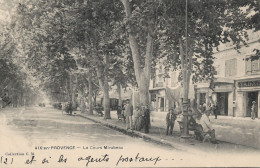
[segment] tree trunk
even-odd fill
[[[65,101],[70,101],[70,80],[69,81],[66,77],[66,98],[67,100]],[[68,78],[70,79],[70,77]]]
[[[83,88],[81,89],[80,90],[80,107],[81,113],[85,113],[86,111],[85,98],[85,94],[84,90],[86,89]]]
[[[135,75],[138,85],[140,93],[140,103],[144,105],[149,103],[149,94],[150,74],[151,64],[152,60],[153,44],[153,39],[151,33],[153,30],[152,22],[150,19],[150,23],[148,26],[147,38],[145,56],[145,64],[144,69],[141,69],[140,55],[138,45],[139,47],[137,40],[134,35],[133,33],[129,33],[129,37],[128,38],[131,50],[134,63],[134,67]],[[121,0],[124,6],[126,15],[126,18],[130,19],[131,15],[131,9],[130,5],[129,0]],[[134,32],[134,31],[130,24],[129,27],[131,31],[129,32]]]
[[[143,74],[146,72],[141,72],[142,77],[143,76],[144,77],[140,78],[140,82],[138,84],[139,88],[140,104],[140,105],[144,105],[142,106],[149,104],[149,82],[150,84],[149,78],[148,78],[144,75],[142,75]]]
[[[83,94],[80,100],[81,107],[80,108],[82,113],[85,113],[86,112],[86,108],[84,95]]]
[[[96,102],[97,92],[94,92],[93,97],[94,102],[93,103],[94,107],[96,107]]]
[[[122,99],[121,88],[122,90],[121,84],[117,84],[117,89],[119,101],[118,102],[118,106],[122,107]]]
[[[102,68],[98,66],[97,69],[97,73],[99,84],[102,90],[103,94],[103,100],[104,114],[104,118],[107,119],[111,119],[110,112],[110,104],[109,93],[109,89],[108,80],[106,74],[102,79],[102,70],[101,70]]]
[[[77,102],[76,93],[77,81],[77,77],[74,78],[76,79],[72,78],[72,82],[71,80],[72,84],[72,102],[73,108],[77,108]],[[75,79],[75,83],[74,81]]]
[[[92,115],[93,115],[93,106],[92,97],[93,93],[92,80],[92,73],[93,72],[89,71],[88,76],[88,84],[89,88],[88,86],[89,91],[88,100],[89,98],[88,102],[89,106],[89,114]]]
[[[107,76],[103,77],[105,78],[104,83],[104,88],[103,86],[104,90],[103,89],[104,96],[104,119],[111,119],[110,112],[110,103],[109,92],[109,88]]]
[[[180,51],[181,63],[182,69],[183,85],[183,117],[183,124],[184,128],[183,129],[183,133],[182,137],[184,138],[189,137],[188,122],[188,89],[187,72],[187,58],[186,60],[183,50],[182,41],[183,40],[179,39]]]

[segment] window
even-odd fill
[[[236,63],[237,65],[236,60],[234,57],[234,59],[228,60],[225,62],[225,76],[228,77],[235,76],[237,71]]]
[[[246,59],[246,72],[249,73],[259,72],[260,70],[260,68],[259,59],[255,60],[248,59],[247,61]]]

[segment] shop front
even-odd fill
[[[169,110],[167,110],[168,104],[168,100],[166,99],[165,92],[165,88],[154,88],[149,90],[150,94],[151,104],[151,110],[153,111],[160,112],[164,112]]]
[[[233,102],[235,98],[234,91],[234,82],[233,80],[221,79],[217,79],[215,82],[214,92],[212,94],[214,104],[217,105],[217,111],[218,115],[225,116],[234,116],[234,113]]]
[[[216,79],[214,82],[214,87],[210,89],[210,85],[209,83],[205,83],[197,84],[196,90],[196,94],[197,106],[205,104],[207,106],[207,110],[210,106],[217,105],[217,113],[218,115],[227,116],[234,116],[233,102],[234,96],[234,81],[232,80],[220,79]]]
[[[260,77],[256,78],[252,78],[240,79],[236,81],[237,97],[236,108],[236,112],[237,116],[244,117],[251,117],[252,108],[253,102],[256,102],[257,107],[256,110],[256,118],[259,118],[259,114],[258,113],[260,110],[259,103],[260,105]]]
[[[198,106],[205,104],[208,108],[210,104],[211,104],[210,101],[211,92],[212,92],[210,88],[209,87],[209,83],[198,83],[196,86],[195,90],[196,94],[196,107],[200,107]]]

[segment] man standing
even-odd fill
[[[176,116],[174,113],[174,110],[173,109],[169,109],[169,112],[167,113],[166,120],[167,130],[166,131],[166,135],[168,135],[169,129],[170,127],[170,135],[172,135],[175,121],[177,117]]]
[[[133,128],[132,125],[132,121],[133,111],[133,107],[130,103],[128,99],[125,109],[126,123],[126,129],[132,129]]]
[[[149,105],[146,105],[144,113],[144,125],[145,133],[149,133],[150,118],[150,114]]]
[[[215,135],[215,131],[212,126],[210,122],[209,116],[211,111],[209,110],[207,110],[202,116],[200,120],[199,125],[200,123],[203,129],[203,132],[208,133],[209,133],[209,134],[211,138],[210,141],[211,139],[211,143],[215,144],[219,144],[218,143],[216,140]]]
[[[252,102],[251,115],[251,119],[255,120],[255,116],[257,111],[257,108],[256,101],[254,101]]]
[[[215,106],[214,104],[212,109],[215,116],[215,119],[217,119],[218,111],[218,107],[217,102]]]
[[[72,115],[72,102],[70,101],[68,105],[68,109],[69,115]]]

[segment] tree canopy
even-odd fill
[[[141,103],[149,103],[148,91],[153,71],[158,60],[164,58],[166,68],[180,69],[182,82],[187,84],[192,73],[195,82],[207,79],[213,80],[215,75],[213,51],[218,49],[220,43],[233,42],[237,50],[248,41],[247,29],[259,30],[259,1],[255,0],[194,0],[190,1],[176,0],[98,0],[80,0],[74,1],[58,0],[54,1],[34,0],[17,2],[13,0],[10,6],[16,7],[11,14],[11,22],[0,32],[3,39],[0,45],[2,49],[0,54],[3,59],[12,61],[2,61],[0,67],[10,76],[14,75],[15,80],[24,75],[33,80],[34,85],[47,93],[52,97],[59,93],[65,94],[68,100],[73,98],[79,92],[92,94],[92,83],[97,91],[98,87],[105,98],[105,116],[110,119],[109,104],[109,89],[111,85],[119,85],[123,87],[131,86],[137,86],[140,92]],[[20,69],[24,70],[25,75],[19,73]],[[256,50],[256,56],[259,56],[259,50]]]

